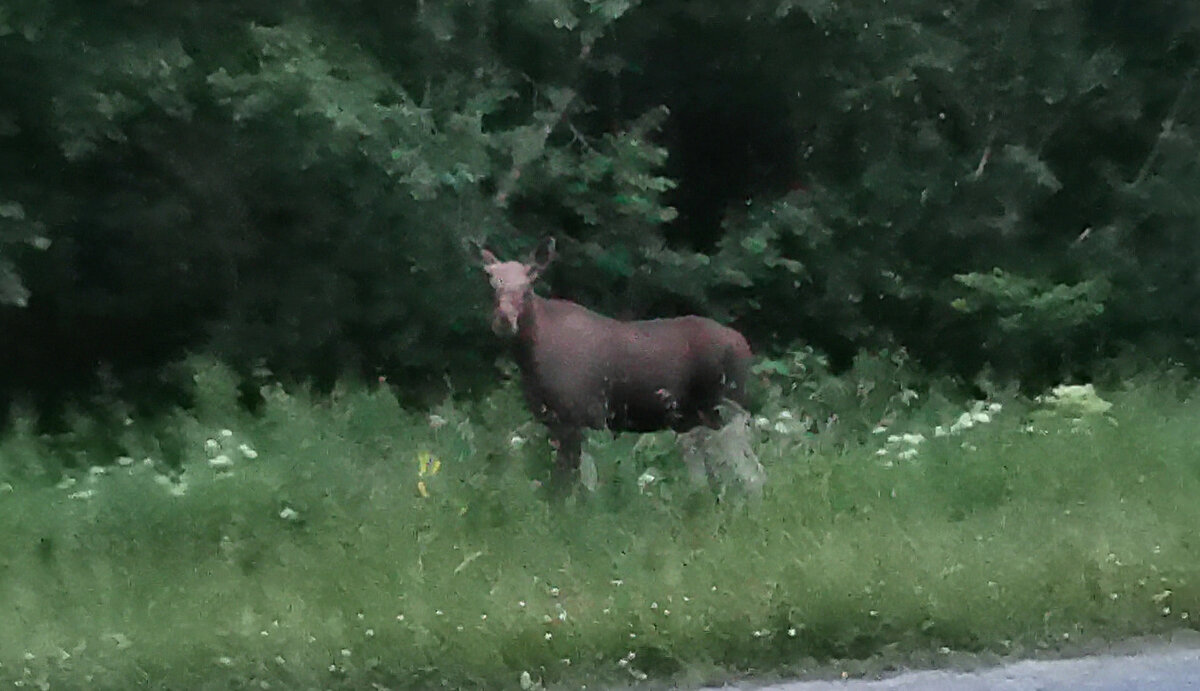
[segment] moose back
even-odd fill
[[[534,282],[554,257],[554,239],[546,239],[527,262],[500,262],[489,250],[481,249],[481,259],[494,291],[493,332],[513,339],[514,356],[521,372],[524,395],[534,415],[547,426],[556,449],[556,475],[563,480],[578,474],[584,429],[642,432],[670,429],[680,433],[702,426],[717,429],[721,423],[718,407],[725,399],[744,405],[746,381],[752,354],[746,339],[738,332],[699,315],[641,321],[619,321],[599,314],[570,301],[540,298],[533,291]]]

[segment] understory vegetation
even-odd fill
[[[1194,526],[1200,523],[1196,384],[1181,376],[1113,377],[1114,385],[1059,387],[1032,399],[981,381],[971,390],[928,384],[897,352],[860,357],[846,374],[834,378],[810,351],[760,363],[761,386],[749,435],[769,478],[760,497],[731,488],[690,489],[672,435],[592,435],[588,448],[599,472],[597,487],[554,502],[546,493],[551,451],[511,385],[472,403],[448,401],[428,413],[405,410],[386,385],[338,387],[329,398],[268,384],[255,414],[239,403],[239,379],[222,365],[194,361],[194,406],[102,425],[97,414],[71,416],[66,432],[42,434],[29,413],[16,413],[0,449],[0,682],[26,688],[573,688],[661,682],[696,684],[752,674],[858,673],[871,665],[928,664],[962,652],[1006,654],[1194,626],[1200,607]]]

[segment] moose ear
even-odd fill
[[[542,240],[533,253],[531,263],[539,272],[545,269],[548,265],[556,257],[555,244],[555,240],[551,235]]]
[[[498,260],[494,254],[485,248],[480,248],[480,259],[484,267],[486,267],[498,263]]]

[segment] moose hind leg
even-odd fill
[[[691,487],[695,489],[707,486],[710,472],[709,464],[706,447],[709,431],[701,426],[690,431],[678,434],[677,438],[685,465],[687,469]]]

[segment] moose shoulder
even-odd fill
[[[533,282],[554,257],[554,240],[547,240],[537,249],[529,262],[499,262],[491,252],[482,249],[481,257],[495,292],[493,331],[513,338],[514,355],[521,372],[524,393],[534,415],[545,424],[558,448],[556,464],[560,475],[572,475],[578,470],[584,429],[610,429],[616,431],[647,432],[668,429],[681,433],[702,426],[717,428],[721,423],[718,405],[725,399],[744,404],[744,389],[752,353],[746,340],[739,332],[698,316],[626,322],[606,317],[570,301],[542,298],[533,293]]]

